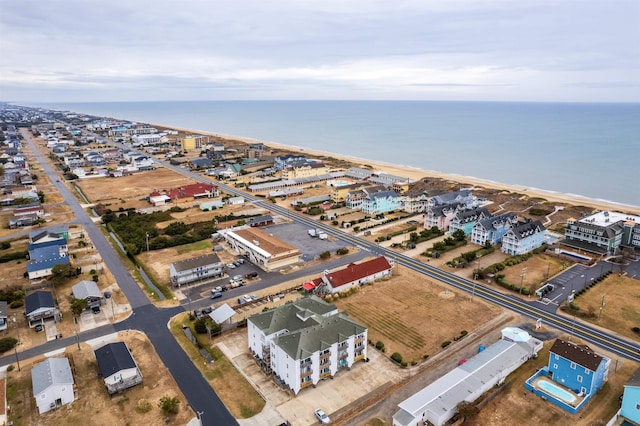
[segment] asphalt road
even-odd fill
[[[267,210],[284,216],[312,228],[319,228],[323,230],[329,235],[376,255],[383,255],[397,263],[471,294],[471,297],[479,297],[485,300],[535,320],[540,319],[546,324],[601,347],[620,356],[640,362],[640,344],[621,338],[592,326],[578,322],[575,318],[566,318],[555,313],[556,309],[541,306],[535,301],[524,301],[517,297],[506,295],[472,281],[462,278],[376,244],[336,229],[322,222],[317,221],[304,215],[289,210],[261,198],[256,197],[224,184],[212,181],[201,175],[182,168],[173,166],[163,161],[157,161],[166,167],[201,182],[212,183],[219,186],[221,190],[227,193],[240,196]],[[592,277],[597,277],[600,268],[590,268],[579,278],[589,283]]]
[[[189,404],[196,413],[200,413],[203,425],[238,425],[236,421],[215,393],[208,382],[200,373],[177,343],[167,326],[170,317],[185,310],[181,307],[166,309],[158,309],[152,304],[125,267],[115,250],[68,189],[66,185],[59,181],[59,176],[52,170],[27,132],[21,128],[21,133],[33,151],[34,155],[75,215],[77,223],[82,225],[127,298],[133,310],[132,315],[126,320],[107,329],[100,328],[80,335],[83,340],[100,336],[118,330],[134,329],[142,331],[148,336],[156,351],[182,391]],[[75,338],[67,338],[50,342],[19,354],[23,359],[37,354],[41,354],[56,348],[61,348],[75,342]],[[13,362],[10,356],[0,358],[0,361]]]

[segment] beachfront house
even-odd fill
[[[386,191],[381,191],[370,194],[367,195],[362,202],[362,209],[363,213],[371,215],[381,214],[393,211],[398,209],[398,200],[399,202],[398,194],[392,190],[388,190]]]
[[[625,384],[620,414],[624,419],[636,425],[640,424],[640,368],[638,368]]]
[[[172,263],[170,265],[170,279],[173,286],[177,287],[194,282],[208,280],[216,277],[220,277],[223,273],[223,265],[219,258],[215,253],[205,255]]]
[[[506,233],[517,221],[516,215],[509,213],[504,213],[504,214],[483,219],[475,223],[472,229],[471,238],[471,243],[479,245],[483,245],[488,242],[492,245],[494,245],[502,242],[502,238]]]
[[[443,205],[428,207],[428,209],[424,216],[424,220],[423,224],[426,230],[435,227],[442,231],[448,230],[455,215],[458,210],[458,206],[452,204],[450,205]]]
[[[33,395],[38,409],[39,415],[73,402],[75,398],[73,377],[68,359],[65,357],[56,358],[49,358],[42,362],[37,364],[32,368],[31,372]]]
[[[460,210],[456,210],[451,220],[448,228],[450,234],[458,230],[462,230],[466,236],[471,235],[474,225],[479,221],[487,218],[491,216],[485,208],[479,207],[475,208]]]
[[[540,221],[527,220],[523,222],[517,222],[512,228],[507,231],[503,237],[501,251],[510,255],[517,255],[526,253],[535,249],[543,245],[545,241],[545,228]]]
[[[526,388],[536,394],[545,398],[555,405],[573,414],[579,411],[602,386],[607,379],[611,360],[596,353],[586,345],[580,345],[557,338],[550,350],[549,361],[547,366],[539,370],[524,383]]]
[[[357,362],[365,360],[367,355],[367,328],[352,319],[347,315],[338,311],[335,305],[329,304],[314,296],[309,296],[263,312],[255,314],[247,319],[248,346],[258,364],[268,376],[272,376],[276,382],[287,387],[296,395],[303,389],[318,384],[321,380],[334,377],[337,373],[348,370]]]

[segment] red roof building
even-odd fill
[[[392,274],[392,266],[386,258],[382,256],[374,259],[357,264],[353,263],[349,264],[346,268],[324,274],[322,280],[327,286],[329,292],[333,294],[347,290],[355,285],[361,285],[384,277]]]
[[[149,194],[149,198],[165,195],[169,197],[173,201],[178,201],[187,198],[195,199],[202,198],[211,198],[218,195],[218,187],[210,184],[201,183],[197,183],[172,189],[166,192],[155,191]]]

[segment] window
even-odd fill
[[[573,361],[572,363],[571,361],[570,368],[575,370],[576,369],[576,365]]]
[[[559,355],[556,354],[555,356],[555,360],[559,360]]]
[[[577,381],[580,383],[582,383],[583,377],[580,375],[577,376]]]
[[[553,364],[553,368],[556,369],[558,369],[558,365],[557,364]]]

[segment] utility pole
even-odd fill
[[[598,319],[598,323],[600,322],[600,318],[601,318],[602,311],[605,305],[605,296],[603,293],[602,297],[601,304],[599,311]]]
[[[146,251],[149,252],[149,234],[147,231],[146,236]]]
[[[15,314],[14,314],[12,319],[16,327],[18,337],[18,341],[16,345],[15,347],[14,345],[14,352],[18,369],[18,371],[21,371],[18,354],[17,351],[17,346],[21,343],[20,340],[20,336],[19,327]]]
[[[74,316],[73,318],[74,328],[76,339],[77,345],[79,350],[81,350],[80,344],[79,337],[77,329],[77,318]]]
[[[520,287],[519,291],[521,295],[522,294],[522,290],[524,277],[525,277],[527,272],[527,268],[525,266],[522,270],[520,275],[521,279]]]

